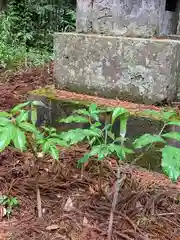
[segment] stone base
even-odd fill
[[[54,72],[56,83],[59,88],[66,89],[77,92],[103,96],[104,97],[119,98],[119,99],[148,104],[160,103],[166,101],[173,101],[177,96],[177,86],[179,75],[180,45],[179,41],[168,39],[149,39],[135,38],[117,37],[97,35],[93,35],[70,33],[56,33],[54,36],[54,41],[55,61]]]

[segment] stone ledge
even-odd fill
[[[64,33],[56,33],[54,36],[54,45],[55,57],[54,74],[57,85],[61,88],[77,92],[113,98],[117,98],[124,100],[149,104],[159,103],[165,101],[172,101],[176,98],[177,92],[177,84],[179,76],[180,42],[175,40],[165,39],[148,39],[136,38],[116,37],[88,34]]]

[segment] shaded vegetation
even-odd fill
[[[40,65],[49,60],[52,59],[53,40],[52,35],[55,31],[74,31],[75,27],[75,2],[71,1],[67,1],[61,0],[62,1],[52,0],[42,0],[38,1],[32,0],[21,1],[17,0],[10,0],[7,5],[5,9],[1,12],[0,17],[0,32],[1,36],[0,41],[0,67],[4,69],[9,68],[29,67],[34,66]]]

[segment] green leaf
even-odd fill
[[[19,203],[16,197],[12,197],[10,203],[10,205],[14,207],[18,205]]]
[[[120,122],[120,136],[124,138],[125,138],[127,131],[127,125],[129,114],[127,113],[125,113],[121,115]]]
[[[49,149],[49,154],[54,158],[52,159],[59,160],[59,153],[60,151],[54,146],[50,146]]]
[[[82,164],[88,162],[90,156],[88,155],[90,154],[85,154],[82,158],[78,160],[78,164]]]
[[[23,108],[31,104],[30,103],[29,101],[21,104],[16,105],[11,111],[13,113],[17,112]]]
[[[102,147],[99,153],[98,154],[98,160],[102,160],[106,157],[111,154],[111,152],[107,145],[106,146],[102,146]]]
[[[6,124],[6,128],[5,126],[2,132],[0,132],[0,152],[2,152],[10,143],[13,136],[12,128],[14,127],[13,124],[8,124],[7,126]]]
[[[98,112],[97,105],[95,103],[91,103],[89,107],[89,109],[90,115]]]
[[[133,142],[133,145],[135,149],[141,148],[146,146],[150,144],[157,143],[165,143],[165,141],[158,135],[145,134],[141,136]]]
[[[115,134],[110,131],[107,132],[108,137],[109,137],[113,140],[115,140]]]
[[[51,145],[49,141],[48,140],[44,140],[42,143],[42,149],[43,153],[48,153],[50,146]]]
[[[37,119],[37,110],[35,109],[31,111],[30,114],[31,118],[31,122],[35,125],[36,125]]]
[[[64,140],[66,142],[71,144],[75,144],[84,140],[86,136],[86,135],[83,129],[77,128],[78,129],[74,129],[67,131],[69,132],[64,132],[60,134],[60,138]]]
[[[0,117],[0,126],[5,126],[11,122],[11,120],[9,120],[9,119],[4,117]]]
[[[176,182],[180,175],[180,149],[173,147],[169,146],[165,146],[162,150],[162,161],[161,165],[164,172],[172,181]]]
[[[19,116],[16,117],[16,121],[19,125],[22,121],[23,122],[28,120],[28,111],[22,110],[20,110],[20,112]]]
[[[92,150],[90,151],[89,156],[94,156],[98,155],[101,150],[103,146],[101,145],[96,145],[98,146],[93,146]]]
[[[15,148],[20,149],[18,150],[23,151],[26,147],[26,137],[24,132],[19,128],[15,128],[14,130],[15,130],[13,138],[13,141]]]
[[[80,109],[76,110],[72,113],[76,113],[81,115],[90,116],[89,112],[85,109]]]
[[[98,115],[100,112],[100,110],[98,110],[97,105],[95,103],[91,103],[89,107],[89,111],[90,115],[94,120],[99,121],[99,116]]]
[[[0,117],[5,117],[6,118],[11,117],[11,114],[10,114],[6,112],[0,112]]]
[[[61,139],[57,138],[48,138],[48,140],[51,144],[52,145],[58,145],[62,147],[67,147],[68,146],[67,142]]]
[[[168,122],[170,119],[171,118],[174,116],[178,115],[177,114],[175,111],[170,111],[168,112],[163,112],[162,115],[165,122]]]
[[[124,149],[125,153],[130,154],[136,153],[131,149],[127,148],[125,148],[124,146]]]
[[[20,123],[19,127],[23,129],[24,131],[33,133],[37,133],[38,131],[38,130],[33,124],[26,122],[22,122],[24,123]]]
[[[180,121],[178,122],[168,122],[167,125],[171,125],[180,126]]]
[[[167,112],[163,111],[150,110],[146,110],[143,112],[150,116],[155,117],[159,119],[161,119],[167,122],[167,120],[168,122],[170,118],[177,115],[176,112],[172,111]]]
[[[59,121],[60,123],[64,122],[65,123],[74,123],[72,122],[79,123],[87,123],[90,121],[86,118],[81,116],[69,116],[69,117],[62,119]]]
[[[101,137],[101,130],[97,128],[93,128],[95,129],[84,129],[84,132],[85,136],[92,137]]]
[[[126,159],[126,153],[124,147],[120,146],[122,145],[110,144],[110,146],[109,146],[113,154],[113,152],[115,152],[117,156],[118,156],[121,161],[122,159],[122,161]]]
[[[162,135],[164,138],[168,138],[173,139],[179,141],[180,141],[180,133],[176,132],[168,132],[170,133],[166,133]]]
[[[123,114],[127,114],[129,112],[124,108],[116,107],[118,108],[115,108],[112,114],[112,120],[111,121],[113,125],[114,123],[117,118]]]
[[[37,106],[46,107],[47,109],[47,107],[43,102],[39,101],[32,101],[31,104],[33,106]]]
[[[6,202],[8,199],[8,197],[4,195],[0,195],[0,205],[2,205],[6,204]]]
[[[100,145],[94,146],[93,146],[91,151],[89,152],[89,156],[94,156],[98,155],[98,160],[101,160],[108,156],[110,153],[111,155],[111,152],[107,145],[103,144]]]

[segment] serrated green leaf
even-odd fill
[[[16,121],[19,125],[22,121],[23,122],[28,120],[28,112],[24,110],[20,110],[20,114],[16,117]]]
[[[22,122],[24,123],[20,123],[19,126],[19,127],[23,129],[24,131],[33,133],[37,133],[38,129],[32,124],[27,122]]]
[[[141,136],[133,142],[133,145],[135,149],[141,148],[146,146],[150,144],[157,143],[165,143],[164,139],[158,135],[145,134]]]
[[[180,133],[176,132],[170,132],[166,133],[162,135],[164,138],[168,138],[173,139],[179,141],[180,141]]]
[[[168,122],[167,125],[171,125],[180,126],[180,121],[178,122]]]
[[[14,134],[13,139],[12,138],[15,148],[19,149],[21,151],[25,150],[26,146],[26,137],[24,132],[19,128],[15,128],[14,130]]]
[[[50,146],[49,149],[49,153],[53,158],[55,160],[59,160],[59,153],[60,151],[54,146]]]
[[[12,117],[10,116],[12,115],[7,112],[0,112],[0,117],[6,117],[4,118]]]
[[[161,165],[164,172],[172,181],[176,182],[180,175],[180,149],[170,146],[165,146],[162,150],[162,160]]]
[[[0,117],[0,126],[5,126],[11,122],[11,120],[5,117]]]
[[[79,123],[87,123],[90,121],[86,118],[81,116],[76,115],[78,116],[70,116],[66,118],[60,120],[59,122],[62,123],[62,122],[65,123],[74,123],[72,122]]]
[[[123,114],[128,114],[128,111],[124,108],[116,107],[118,108],[115,108],[112,114],[112,120],[111,121],[113,125],[114,123],[117,118]]]
[[[13,113],[17,112],[23,108],[31,104],[30,103],[29,101],[21,104],[16,105],[11,111]]]

